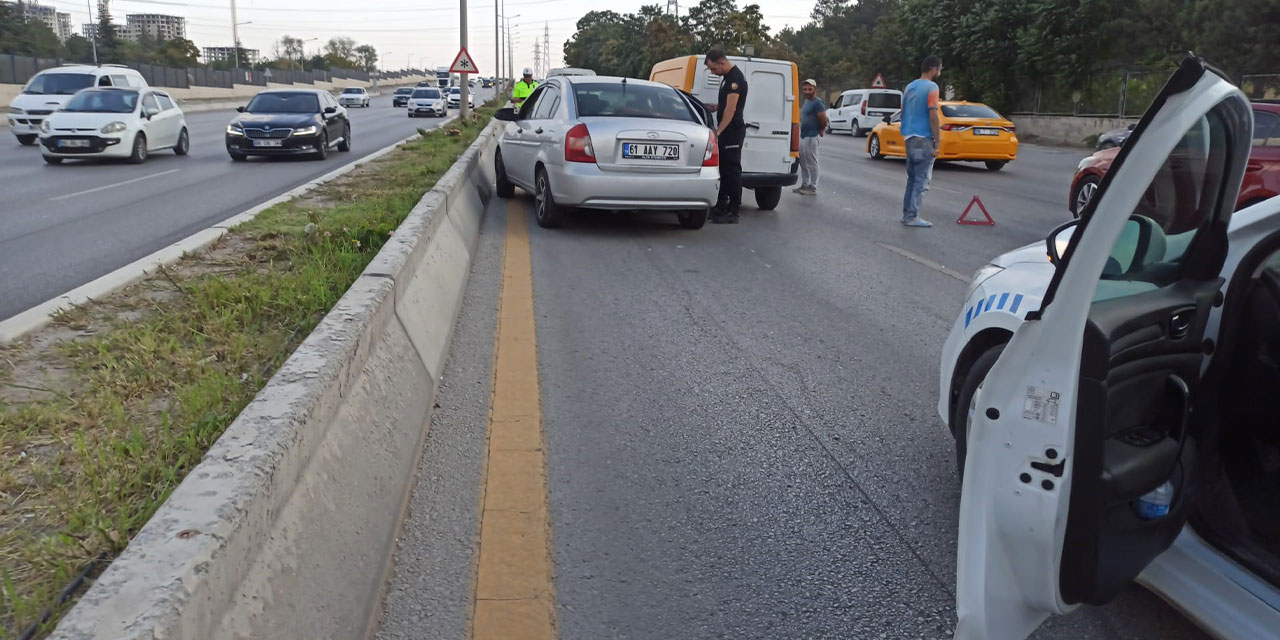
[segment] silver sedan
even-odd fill
[[[667,85],[630,78],[586,76],[551,77],[517,109],[502,109],[495,117],[508,123],[500,139],[496,163],[498,196],[512,198],[516,185],[535,195],[537,222],[544,227],[561,226],[568,208],[603,210],[662,210],[676,213],[682,226],[693,229],[702,228],[717,197],[719,185],[719,155],[714,131],[708,127],[709,116],[699,102]]]

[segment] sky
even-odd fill
[[[314,40],[306,43],[309,55],[334,36],[349,36],[361,44],[372,44],[383,56],[383,66],[388,69],[436,67],[450,64],[460,48],[460,1],[436,0],[236,0],[236,21],[242,23],[239,28],[242,46],[271,55],[274,42],[284,35]],[[562,66],[563,43],[574,33],[576,21],[589,11],[606,6],[597,0],[501,0],[510,19],[516,69],[534,65],[534,45],[545,37],[550,41],[552,67]],[[111,0],[110,7],[114,22],[124,25],[126,13],[160,13],[186,17],[188,36],[198,47],[233,45],[231,0]],[[468,48],[482,76],[494,74],[495,0],[469,0]],[[812,0],[757,0],[772,32],[807,22]],[[90,17],[86,0],[36,0],[71,14],[75,32]],[[616,12],[631,12],[646,4],[666,4],[666,0],[616,0],[607,6]],[[92,0],[97,21],[96,0]],[[750,3],[739,0],[740,7]]]

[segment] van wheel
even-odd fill
[[[762,210],[771,210],[775,209],[781,199],[782,191],[782,187],[757,187],[754,190],[757,207]]]
[[[884,156],[881,151],[880,142],[878,135],[873,134],[869,140],[867,149],[869,157],[875,160],[880,160],[884,158]]]
[[[979,356],[971,367],[962,384],[953,407],[951,424],[955,441],[955,447],[958,475],[963,479],[969,434],[977,407],[975,403],[975,397],[985,378],[998,359],[1006,345],[1000,344],[990,348]]]
[[[858,123],[854,123],[851,128],[850,132],[851,136],[856,137],[864,137],[866,134],[865,130],[862,129]]]

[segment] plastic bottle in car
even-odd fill
[[[1151,520],[1163,517],[1168,514],[1174,495],[1174,487],[1170,481],[1166,481],[1155,489],[1139,498],[1133,505],[1138,516],[1145,520]]]

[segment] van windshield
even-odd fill
[[[884,109],[897,109],[901,108],[901,96],[893,93],[870,93],[867,99],[869,108]]]
[[[663,86],[592,83],[573,84],[579,117],[633,117],[666,119],[699,122],[688,104],[672,87]]]
[[[62,110],[66,112],[108,113],[132,113],[136,107],[139,95],[137,91],[101,90],[81,92],[75,95]]]
[[[22,92],[26,94],[43,95],[71,95],[82,89],[87,88],[94,85],[94,76],[90,74],[68,73],[43,73],[34,77]]]

